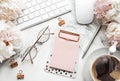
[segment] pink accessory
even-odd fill
[[[112,4],[110,0],[97,0],[95,4],[95,14],[97,18],[101,18],[105,17],[105,16],[110,9],[112,9]]]
[[[51,57],[49,66],[53,68],[55,68],[68,71],[73,72],[75,68],[75,64],[77,59],[79,48],[79,41],[80,35],[75,33],[70,32],[62,30],[60,30],[60,31],[57,38],[56,37],[54,48],[52,53],[52,57]]]

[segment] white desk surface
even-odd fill
[[[31,62],[25,63],[21,63],[21,59],[19,58],[17,59],[19,66],[13,69],[11,69],[7,63],[4,64],[0,66],[0,81],[18,81],[16,77],[19,70],[22,69],[25,76],[26,77],[22,80],[20,81],[86,81],[83,78],[83,70],[85,70],[86,68],[83,69],[83,66],[85,61],[91,52],[95,50],[96,49],[103,47],[102,42],[101,44],[100,38],[98,35],[95,40],[84,59],[81,59],[82,55],[83,55],[83,51],[80,51],[79,54],[79,58],[78,62],[76,78],[74,79],[72,79],[57,75],[48,73],[47,74],[44,70],[46,63],[47,60],[53,46],[53,43],[55,36],[51,36],[49,40],[49,41],[42,45],[38,47],[39,51],[38,55],[37,56],[34,60],[34,64],[29,63]],[[24,46],[28,46],[32,44],[35,41],[37,33],[44,27],[48,26],[49,25],[51,32],[52,32],[56,33],[60,28],[64,29],[68,28],[65,26],[74,26],[76,31],[81,34],[85,34],[86,32],[86,37],[89,33],[85,31],[86,26],[81,25],[76,23],[74,12],[74,0],[70,0],[70,1],[72,5],[73,10],[72,12],[62,16],[63,19],[65,19],[66,23],[64,27],[59,27],[58,24],[58,18],[56,18],[44,23],[31,28],[24,31],[22,31],[24,40]],[[80,45],[84,45],[86,44],[81,42],[83,38],[81,36]],[[86,38],[83,39],[89,39],[87,36]]]

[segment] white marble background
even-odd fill
[[[102,43],[101,42],[100,35],[97,36],[95,40],[87,54],[84,59],[82,59],[82,55],[83,55],[85,49],[93,35],[97,27],[91,24],[88,28],[86,25],[82,25],[78,24],[77,23],[75,19],[74,6],[74,0],[70,0],[70,1],[72,5],[73,10],[72,12],[65,15],[61,16],[65,21],[66,23],[63,27],[59,27],[58,24],[58,18],[56,18],[47,22],[44,23],[31,28],[26,30],[22,31],[23,35],[22,34],[24,41],[24,46],[22,47],[27,47],[33,44],[36,39],[37,35],[37,34],[42,28],[48,26],[49,24],[50,30],[50,31],[55,33],[55,36],[51,36],[49,40],[49,41],[42,45],[38,47],[39,51],[39,52],[35,60],[34,61],[34,65],[30,64],[30,62],[26,63],[21,63],[21,58],[18,58],[17,60],[19,64],[19,66],[17,68],[11,69],[8,64],[9,63],[5,63],[0,66],[0,81],[19,81],[16,78],[16,76],[19,70],[22,69],[25,76],[25,79],[21,80],[24,81],[58,81],[85,81],[84,78],[83,73],[85,69],[90,68],[88,67],[84,67],[84,63],[87,59],[91,52],[99,48],[104,47]],[[81,47],[79,51],[78,63],[77,68],[77,74],[75,79],[72,79],[61,76],[55,75],[48,73],[47,74],[44,70],[44,68],[46,64],[47,59],[48,61],[48,56],[49,56],[52,50],[54,42],[55,37],[60,29],[64,29],[71,30],[80,34],[81,35],[80,40],[80,47]]]

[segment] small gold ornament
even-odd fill
[[[17,75],[17,79],[24,79],[24,75],[22,73],[24,72],[21,70],[19,70],[19,73]]]
[[[65,20],[59,17],[58,19],[59,21],[58,25],[61,26],[65,24]]]

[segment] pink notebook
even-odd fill
[[[79,36],[80,38],[79,34],[74,33],[62,30],[60,30],[60,32],[57,38],[56,37],[54,48],[52,53],[52,57],[51,57],[49,66],[55,68],[68,71],[73,72],[75,68],[75,64],[77,59],[79,47]]]

